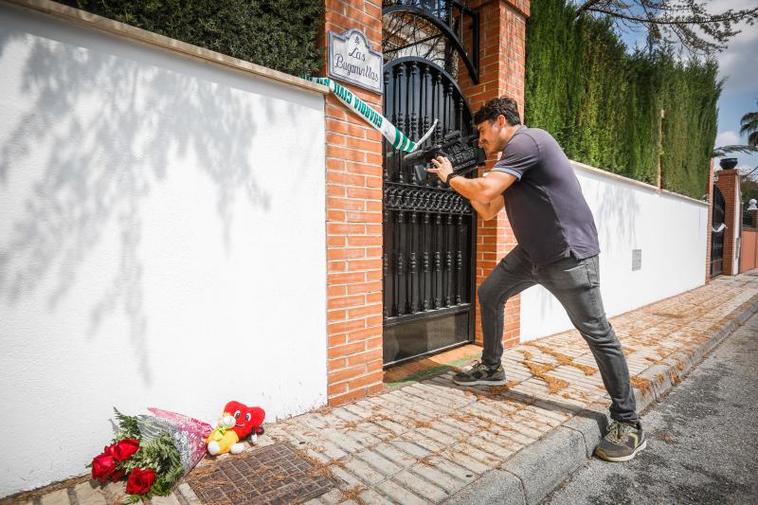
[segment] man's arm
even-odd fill
[[[504,198],[500,197],[502,198],[497,198],[493,201],[486,204],[475,200],[470,201],[471,204],[484,221],[488,221],[494,218],[504,206]]]
[[[490,204],[498,199],[502,200],[502,193],[511,186],[517,179],[514,175],[502,172],[490,172],[484,177],[469,179],[462,177],[455,177],[450,180],[450,187],[469,200]]]
[[[475,201],[487,204],[495,200],[518,179],[516,176],[509,173],[497,171],[492,171],[487,173],[485,177],[470,179],[463,177],[453,177],[449,182],[451,188],[472,202]],[[453,171],[452,166],[448,158],[440,156],[432,160],[433,167],[428,168],[427,171],[436,174],[444,182],[449,174]]]
[[[484,220],[489,220],[495,217],[504,205],[503,193],[517,180],[516,176],[509,173],[495,171],[486,173],[484,177],[469,179],[461,176],[450,179],[450,187],[470,201],[472,205]],[[452,166],[448,158],[440,156],[433,160],[433,167],[426,170],[437,175],[444,182],[452,170]]]

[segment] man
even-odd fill
[[[647,445],[640,425],[626,361],[619,342],[605,315],[599,287],[598,239],[594,221],[570,162],[554,138],[542,130],[521,125],[516,102],[507,96],[488,101],[473,117],[479,134],[479,144],[489,156],[502,153],[494,167],[485,177],[469,179],[455,175],[448,159],[443,157],[436,158],[430,171],[467,199],[484,220],[492,219],[504,206],[519,245],[502,259],[478,289],[484,339],[482,358],[469,369],[455,375],[453,381],[461,385],[499,385],[505,383],[505,375],[501,364],[504,305],[508,298],[535,284],[541,284],[558,299],[591,349],[612,402],[610,413],[613,420],[607,434],[596,449],[596,456],[611,461],[628,461]]]

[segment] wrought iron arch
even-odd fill
[[[384,112],[394,114],[389,119],[412,139],[416,139],[428,130],[435,118],[438,122],[432,136],[427,142],[432,144],[449,132],[455,130],[460,130],[464,136],[473,132],[472,116],[468,100],[454,77],[442,67],[426,59],[414,56],[407,56],[390,61],[384,65],[384,82],[385,86],[384,105]],[[425,91],[424,86],[428,85],[423,75],[428,72],[429,78],[434,77],[450,88],[450,94],[454,97],[452,109],[442,108],[443,115],[431,115],[427,118],[420,118],[420,122],[415,121],[416,106],[421,104],[415,102],[430,98]],[[388,104],[397,103],[394,95],[398,93],[406,93],[401,98],[405,101],[404,105],[410,110],[410,114],[404,114],[401,106],[394,110],[387,109]],[[405,81],[401,77],[400,82],[393,79],[394,73],[405,73]],[[422,86],[420,93],[408,93],[417,85]],[[385,155],[392,156],[400,152],[385,149]],[[387,89],[390,81],[399,84],[398,88]],[[413,68],[417,68],[418,76],[413,75]],[[428,105],[427,110],[431,111]]]
[[[383,15],[388,16],[406,14],[413,17],[419,18],[432,25],[451,45],[453,50],[461,57],[473,82],[479,83],[479,13],[469,8],[456,0],[384,0]],[[382,43],[386,60],[388,54],[429,40],[436,37],[425,33],[425,37],[419,40],[414,38],[412,33],[405,33],[405,37],[413,39],[406,45],[394,48],[389,46],[386,32]],[[470,32],[471,40],[468,48],[464,40],[464,24],[467,19],[471,25]]]

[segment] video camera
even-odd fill
[[[405,162],[412,165],[418,182],[428,181],[432,178],[436,179],[435,175],[426,171],[432,160],[438,156],[448,157],[452,165],[454,173],[461,175],[467,174],[485,163],[486,157],[484,150],[477,146],[478,135],[476,133],[463,137],[460,130],[455,130],[445,135],[441,142],[425,148],[421,148],[409,154],[404,157]]]

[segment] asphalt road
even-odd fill
[[[758,504],[758,315],[754,315],[750,320],[727,339],[698,366],[664,400],[647,411],[642,419],[648,438],[647,448],[632,461],[625,463],[607,463],[594,458],[581,468],[560,488],[544,499],[542,505],[723,504]]]

